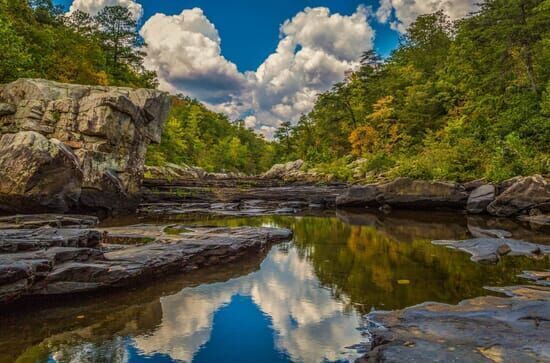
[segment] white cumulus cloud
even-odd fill
[[[244,75],[239,72],[235,64],[227,60],[221,55],[220,38],[217,30],[214,25],[209,21],[200,8],[193,8],[172,16],[158,13],[147,20],[141,29],[140,33],[147,44],[145,66],[156,71],[162,88],[172,92],[183,92],[215,106],[231,101],[245,90],[247,81]]]
[[[376,16],[380,22],[385,23],[389,22],[392,28],[402,33],[415,21],[418,16],[431,13],[442,10],[453,20],[461,18],[467,15],[478,7],[479,0],[381,0],[380,5],[376,12]]]
[[[108,6],[120,6],[127,7],[135,19],[137,20],[141,18],[143,14],[143,10],[142,5],[132,0],[74,0],[69,10],[69,14],[77,10],[85,12],[92,15],[95,15],[104,8]]]
[[[221,55],[221,40],[215,27],[199,8],[184,11],[178,15],[155,14],[144,25],[140,33],[148,45],[146,49],[147,55],[145,66],[156,71],[162,88],[173,93],[182,92],[205,102],[214,110],[224,112],[233,118],[246,114],[245,125],[254,128],[269,137],[283,120],[297,122],[300,115],[311,110],[318,94],[329,89],[334,83],[344,80],[345,72],[358,66],[358,60],[363,52],[373,48],[374,31],[368,23],[369,9],[361,5],[352,15],[333,14],[325,7],[307,8],[283,23],[280,29],[280,41],[275,51],[254,71],[240,73],[235,65]]]

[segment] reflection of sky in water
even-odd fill
[[[184,289],[180,293],[161,298],[163,315],[161,324],[152,334],[135,337],[129,350],[129,361],[138,362],[145,358],[155,362],[166,362],[169,356],[174,361],[195,362],[223,361],[228,362],[286,362],[290,361],[311,362],[350,360],[356,359],[356,352],[344,348],[362,341],[356,328],[361,324],[358,313],[344,311],[344,305],[333,298],[328,290],[322,288],[309,263],[299,256],[294,247],[284,248],[276,246],[261,265],[260,271],[222,283],[207,284]]]

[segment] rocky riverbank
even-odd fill
[[[363,185],[348,185],[341,183],[326,183],[299,181],[289,182],[289,177],[283,177],[286,170],[291,176],[296,173],[293,165],[278,166],[263,175],[256,177],[248,177],[225,175],[210,175],[206,173],[195,175],[186,174],[185,169],[180,170],[174,167],[156,169],[156,177],[168,174],[176,179],[145,179],[142,190],[142,198],[143,204],[139,211],[143,214],[210,213],[223,215],[290,214],[322,209],[365,208],[389,213],[392,209],[427,210],[451,210],[473,215],[486,214],[498,217],[512,217],[535,226],[550,225],[550,181],[545,177],[538,175],[514,178],[499,184],[490,184],[481,180],[465,183],[414,180],[409,178],[399,178],[389,182]]]
[[[407,362],[425,362],[429,361],[446,362],[541,362],[550,360],[550,289],[542,286],[512,286],[514,287],[490,288],[490,290],[508,295],[508,297],[487,296],[466,300],[457,305],[452,305],[430,302],[397,311],[371,313],[368,317],[365,332],[372,339],[371,350],[356,362],[403,362],[405,356]]]
[[[0,230],[0,303],[9,303],[26,296],[72,294],[130,285],[146,280],[156,279],[172,273],[187,272],[200,268],[234,261],[248,254],[258,253],[264,250],[272,243],[288,240],[292,234],[289,230],[274,228],[191,228],[175,225],[138,225],[121,228],[82,228],[70,227],[54,228],[49,226],[32,229],[25,228]]]

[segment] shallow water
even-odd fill
[[[503,228],[513,233],[513,237],[541,243],[550,243],[549,231],[534,231],[511,220],[486,219],[455,214],[393,213],[387,216],[353,212],[338,212],[320,216],[272,216],[241,218],[179,218],[180,225],[241,225],[290,227],[294,232],[294,241],[273,246],[266,256],[255,256],[231,265],[209,269],[182,276],[173,276],[132,288],[79,298],[34,299],[21,303],[17,309],[0,314],[0,362],[317,362],[351,361],[361,354],[350,347],[365,340],[361,334],[362,316],[372,309],[397,309],[427,301],[455,303],[466,298],[490,294],[483,286],[500,286],[525,282],[515,276],[523,270],[549,268],[549,259],[536,261],[517,257],[505,258],[496,265],[482,265],[471,262],[467,254],[430,244],[431,239],[468,239],[477,228]],[[105,225],[122,225],[138,222],[133,219],[106,220]]]

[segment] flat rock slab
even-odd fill
[[[534,286],[515,286],[491,289],[511,296],[510,298],[491,296],[480,297],[463,301],[457,305],[429,302],[397,311],[371,313],[368,317],[369,325],[366,332],[372,339],[371,351],[358,362],[534,362],[550,361],[550,288]]]
[[[28,230],[10,230],[0,231],[0,240],[11,241],[15,239],[25,240],[32,237],[37,241],[30,249],[20,249],[21,244],[15,243],[18,249],[0,255],[0,303],[12,302],[23,296],[38,295],[68,294],[129,285],[145,280],[159,278],[170,273],[191,271],[202,267],[231,262],[247,254],[263,251],[271,243],[289,240],[293,233],[288,229],[243,227],[237,228],[185,228],[177,226],[138,225],[126,227],[101,230],[48,228]],[[95,244],[78,245],[66,244],[73,238],[77,240],[86,234],[94,237]],[[112,241],[125,241],[125,244],[110,245]],[[168,226],[171,233],[165,232]],[[36,249],[37,246],[48,247]]]
[[[254,216],[270,214],[289,215],[296,214],[311,209],[318,209],[323,207],[319,204],[315,204],[302,201],[282,201],[256,200],[245,200],[238,202],[220,202],[210,203],[206,202],[186,203],[152,203],[142,204],[138,209],[138,214],[142,216],[173,215],[204,215],[227,216],[239,217],[240,216]]]
[[[521,275],[520,273],[518,276],[519,277],[529,280],[538,285],[550,287],[550,270],[545,270],[547,271],[523,271]]]
[[[0,253],[11,253],[25,251],[32,251],[52,247],[96,247],[100,242],[101,235],[97,231],[82,229],[60,229],[46,227],[35,229],[10,229],[0,230]]]
[[[13,215],[4,217],[0,217],[0,229],[29,229],[47,226],[59,228],[64,227],[87,227],[96,225],[100,222],[96,216],[82,215],[54,214],[23,214],[21,215]]]
[[[550,246],[540,244],[536,244],[524,241],[504,238],[477,238],[466,240],[440,240],[432,241],[433,244],[445,246],[467,252],[472,255],[471,260],[475,262],[480,262],[495,263],[499,261],[501,256],[507,255],[516,256],[523,255],[531,257],[541,257],[550,254]]]

